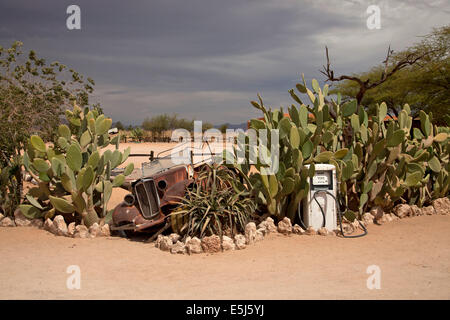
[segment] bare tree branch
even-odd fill
[[[408,54],[393,65],[391,69],[389,67],[389,62],[394,52],[389,44],[386,57],[382,63],[384,64],[384,70],[379,80],[375,81],[368,79],[364,81],[360,78],[356,76],[351,76],[345,75],[335,76],[333,71],[330,66],[330,62],[328,48],[327,46],[325,47],[326,51],[326,56],[327,62],[326,66],[323,66],[323,70],[318,70],[326,76],[326,81],[337,82],[347,80],[356,82],[359,86],[359,90],[356,96],[357,101],[358,105],[358,110],[360,105],[366,91],[374,88],[380,85],[397,72],[402,69],[408,66],[415,64],[426,56],[434,51],[429,51],[419,55],[412,53]]]

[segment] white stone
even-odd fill
[[[227,236],[223,236],[222,239],[222,247],[224,251],[235,250],[235,245],[233,241],[230,237]]]
[[[264,231],[263,233],[262,229],[258,229],[256,232],[256,239],[254,240],[259,241],[260,241],[264,239]]]
[[[101,231],[100,227],[98,223],[96,223],[92,224],[89,228],[89,232],[92,237],[97,237],[101,235]]]
[[[261,232],[264,236],[268,234],[267,229],[260,227],[258,227],[257,229],[257,233],[258,231]]]
[[[285,218],[278,222],[278,232],[282,233],[283,234],[288,234],[292,233],[292,226],[291,222],[289,218],[285,217]]]
[[[362,229],[361,226],[360,221],[357,219],[355,219],[352,223],[352,224],[354,228],[354,230]],[[377,222],[381,220],[379,219],[375,221],[377,221]],[[381,219],[383,219],[382,217]]]
[[[44,230],[45,230],[53,234],[57,235],[57,231],[56,227],[51,219],[47,218],[45,222],[44,223]]]
[[[76,225],[74,234],[74,238],[89,238],[90,236],[90,234],[88,228],[84,225],[83,225],[79,224],[81,225]]]
[[[362,219],[363,222],[366,226],[370,224],[373,224],[374,220],[374,216],[371,213],[367,212],[363,214]]]
[[[422,210],[416,205],[412,205],[411,208],[411,216],[419,216],[423,215]]]
[[[250,222],[245,226],[245,230],[246,244],[251,244],[255,243],[256,239],[256,225],[254,222]]]
[[[294,234],[303,235],[305,232],[306,231],[297,224],[294,224],[293,229],[292,227],[292,231]]]
[[[266,234],[273,232],[274,233],[278,232],[273,219],[270,217],[267,218],[262,222],[258,225],[258,229],[264,229]]]
[[[165,251],[169,251],[171,248],[173,244],[171,239],[167,236],[163,236],[160,240],[159,247],[160,250]]]
[[[11,218],[7,217],[4,217],[0,222],[0,226],[3,227],[15,227],[15,223],[14,222]]]
[[[108,237],[111,235],[110,230],[109,224],[103,224],[105,225],[101,226],[100,230],[101,236]]]
[[[405,204],[399,204],[394,208],[394,212],[398,218],[403,218],[407,217],[411,215],[411,208],[409,205]]]
[[[185,254],[186,252],[185,244],[179,241],[178,241],[172,245],[170,249],[170,252],[173,254]]]
[[[318,233],[319,235],[326,236],[329,234],[328,229],[324,227],[320,227],[322,228],[319,228]]]
[[[202,253],[203,249],[202,251],[201,241],[199,238],[195,237],[194,237],[190,239],[186,239],[186,243],[187,253],[190,254],[197,254]]]
[[[67,225],[62,215],[57,215],[53,220],[53,224],[56,229],[56,234],[60,236],[65,236],[68,234],[68,230]]]
[[[16,225],[16,226],[20,227],[29,226],[31,225],[31,221],[27,218],[25,216],[21,211],[20,209],[16,209],[14,213],[14,221]]]
[[[69,224],[67,230],[68,228],[68,236],[73,237],[75,232],[75,222],[73,222]]]
[[[171,233],[169,236],[169,237],[174,245],[176,243],[180,240],[181,236],[176,233]]]
[[[157,237],[157,239],[155,241],[155,246],[156,248],[160,248],[160,244],[162,239],[163,239],[163,235],[159,234]]]
[[[380,225],[381,225],[388,222],[392,221],[392,218],[387,216],[389,215],[387,214],[383,214],[383,216],[381,218],[376,220],[376,223]]]
[[[437,199],[432,202],[432,206],[434,207],[436,214],[447,215],[445,214],[450,214],[450,200],[447,198],[440,198],[438,199]]]
[[[422,207],[422,214],[425,215],[432,215],[436,213],[434,207],[432,206],[428,206],[426,207]]]
[[[316,235],[317,233],[317,232],[311,225],[310,228],[309,226],[305,232],[306,235]]]
[[[241,250],[246,248],[246,239],[244,235],[240,234],[239,234],[235,236],[234,239],[236,247],[236,249]]]

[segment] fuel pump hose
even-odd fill
[[[358,220],[359,225],[360,225],[363,230],[363,234],[353,235],[345,235],[343,231],[342,220],[343,220],[342,216],[337,199],[336,198],[333,194],[326,190],[323,190],[316,192],[313,194],[313,198],[319,207],[321,211],[323,218],[323,222],[322,227],[325,227],[326,223],[326,216],[325,212],[323,208],[316,198],[316,194],[320,193],[324,193],[330,195],[334,200],[336,204],[337,210],[337,214],[341,233],[344,238],[356,238],[365,236],[368,233],[366,227]],[[302,228],[307,229],[303,222],[303,221],[300,214],[300,207],[299,205],[298,211],[298,215],[300,223],[302,227]]]

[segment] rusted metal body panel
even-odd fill
[[[188,167],[184,166],[178,166],[152,176],[139,179],[133,182],[131,185],[132,196],[129,197],[115,208],[112,217],[113,223],[112,230],[123,230],[139,232],[164,223],[168,214],[173,207],[177,205],[179,198],[184,196],[187,188],[195,181],[189,177]]]

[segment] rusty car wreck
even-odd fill
[[[211,162],[202,160],[194,164],[192,151],[190,164],[176,165],[169,156],[153,159],[153,152],[151,152],[150,162],[142,164],[142,169],[135,169],[134,173],[122,187],[131,192],[126,195],[121,203],[116,206],[112,214],[112,223],[111,230],[124,234],[128,236],[138,232],[153,233],[157,234],[167,229],[170,225],[167,220],[168,216],[173,209],[178,206],[179,199],[186,194],[187,188],[192,187],[194,183],[198,170],[202,168],[205,164]]]
[[[151,228],[163,224],[167,216],[177,203],[180,197],[185,195],[186,188],[194,182],[193,178],[189,176],[189,170],[188,166],[178,166],[156,174],[150,177],[139,178],[131,183],[131,193],[125,196],[123,201],[115,208],[112,215],[113,225],[112,230],[122,230],[128,232],[136,232],[147,231]]]

